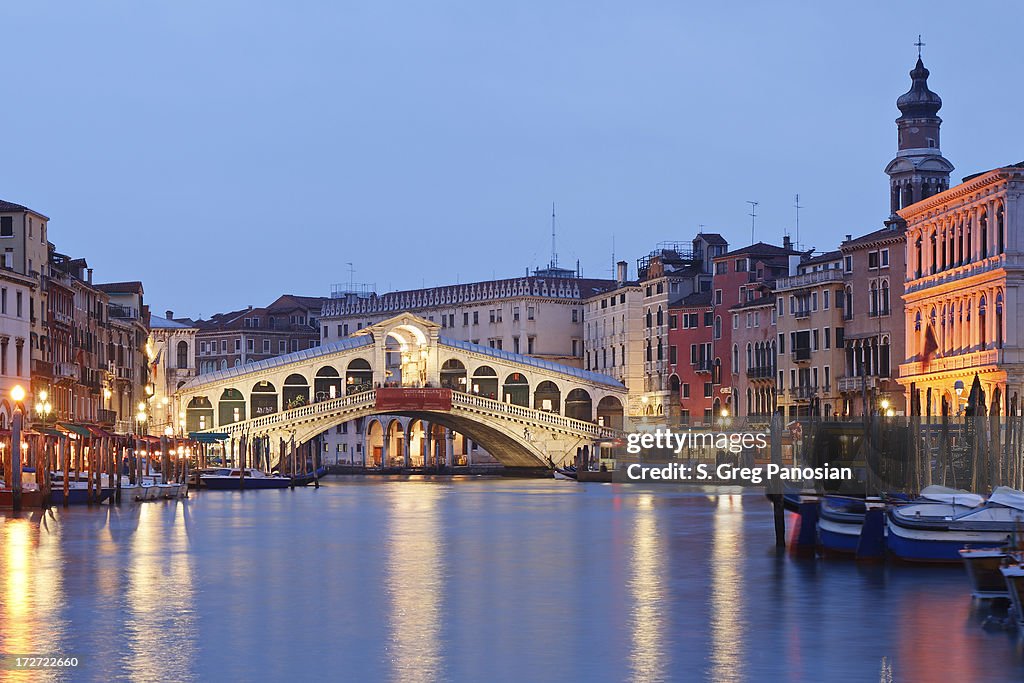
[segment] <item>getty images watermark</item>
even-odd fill
[[[769,459],[770,435],[765,432],[721,432],[692,430],[674,431],[669,428],[659,428],[651,432],[635,432],[627,435],[626,452],[631,455],[648,454],[655,457],[672,454],[679,459],[666,462],[640,462],[625,464],[617,471],[616,480],[626,482],[720,483],[744,485],[758,485],[773,480],[809,482],[848,481],[855,479],[853,469],[845,466],[833,466],[826,462],[819,466],[787,466],[775,463],[755,464]],[[690,460],[682,460],[685,451],[690,454],[712,454],[716,462],[705,461],[700,457]],[[737,464],[740,454],[752,463],[744,465]]]

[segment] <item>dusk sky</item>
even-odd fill
[[[834,249],[844,235],[879,228],[889,209],[885,165],[896,153],[895,99],[908,89],[920,32],[932,89],[943,98],[942,152],[956,166],[955,183],[966,174],[1024,160],[1024,91],[1019,87],[1021,10],[1004,3],[846,3],[840,12],[827,3],[386,2],[295,1],[272,3],[219,0],[214,2],[3,3],[5,105],[0,116],[3,145],[0,198],[29,206],[51,218],[50,236],[62,253],[86,257],[100,281],[143,280],[151,309],[195,317],[272,301],[280,293],[328,295],[332,283],[348,282],[351,261],[356,282],[375,283],[377,291],[517,276],[550,260],[550,203],[557,203],[559,261],[595,278],[610,276],[614,235],[616,258],[634,261],[663,240],[689,240],[702,223],[737,247],[750,243],[749,200],[758,200],[756,239],[777,242],[794,223],[794,193],[802,202],[800,241],[809,248]]]

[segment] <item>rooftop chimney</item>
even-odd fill
[[[793,247],[792,246],[791,240],[789,235],[785,235],[783,239],[783,248],[789,250]]]
[[[93,269],[88,267],[87,272],[87,283],[92,286],[93,278]]]
[[[171,310],[166,310],[165,313],[166,319],[171,320],[173,320],[173,311]]]
[[[617,267],[617,282],[620,284],[624,283],[628,277],[628,261],[620,261],[616,263]]]
[[[846,241],[851,241],[852,239],[852,234],[846,234]]]

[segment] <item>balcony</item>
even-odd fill
[[[772,379],[774,376],[774,368],[770,366],[762,366],[760,367],[751,367],[746,370],[746,376],[750,379]]]
[[[797,400],[809,400],[817,395],[818,391],[818,386],[798,386],[790,389],[789,392],[792,399]]]
[[[124,366],[116,366],[115,375],[118,380],[122,380],[131,381],[133,378],[133,372],[132,368]]]
[[[865,387],[866,383],[866,390],[873,390],[877,385],[877,378],[871,376],[867,377],[855,376],[850,377],[841,377],[838,381],[838,389],[840,393],[852,393],[861,392]]]
[[[48,379],[53,377],[53,364],[47,361],[35,359],[31,359],[31,374],[34,379]]]
[[[110,318],[121,319],[129,319],[134,320],[139,318],[138,312],[135,308],[112,303],[108,305],[108,314]]]
[[[991,349],[989,350],[934,358],[929,361],[917,361],[900,364],[900,377],[906,377],[929,373],[997,365],[1000,361],[1001,349]]]
[[[113,426],[117,421],[117,411],[100,408],[97,412],[97,419],[98,423],[104,426]]]
[[[811,310],[807,309],[799,310],[795,311],[793,315],[797,319],[804,319],[809,318],[811,314]]]
[[[829,282],[839,282],[843,280],[843,274],[841,269],[833,268],[825,270],[814,272],[778,279],[776,283],[776,291],[802,288]]]
[[[811,349],[809,348],[797,348],[792,351],[792,357],[793,361],[798,363],[803,362],[809,362],[811,359]]]
[[[55,379],[60,380],[68,379],[77,381],[79,378],[80,369],[78,363],[62,362],[58,362],[53,365],[53,375]]]
[[[712,360],[708,359],[701,359],[694,363],[691,364],[695,372],[702,373],[711,373],[713,369],[714,364]]]

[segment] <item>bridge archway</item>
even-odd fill
[[[529,380],[521,373],[515,372],[506,376],[503,385],[503,402],[510,403],[525,407],[529,407],[530,401]]]
[[[594,422],[593,409],[593,403],[590,395],[585,389],[577,388],[569,392],[565,401],[565,416],[575,419],[584,420],[590,422]]]
[[[497,374],[494,369],[486,365],[481,365],[474,370],[473,377],[473,393],[477,395],[497,400],[498,396],[498,383]]]
[[[250,395],[251,411],[254,417],[276,413],[279,409],[277,389],[271,382],[265,380],[256,383],[253,387]]]
[[[345,380],[346,388],[345,394],[359,393],[371,389],[373,381],[373,372],[370,364],[366,359],[360,358],[356,358],[349,362],[346,371],[346,376]]]
[[[617,398],[613,396],[605,396],[598,404],[597,410],[598,424],[607,427],[618,430],[623,429],[623,407],[621,401]]]
[[[234,388],[225,388],[222,393],[218,405],[218,425],[224,425],[242,421],[246,419],[246,402],[241,392]]]
[[[383,459],[384,435],[384,427],[380,419],[371,419],[367,422],[364,452],[364,464],[374,467],[380,467]]]
[[[548,379],[538,384],[534,392],[533,408],[539,410],[557,413],[561,413],[561,393],[557,385]]]
[[[467,371],[465,366],[460,360],[452,358],[445,361],[440,370],[440,382],[442,387],[465,392],[467,383]]]
[[[191,399],[186,407],[186,429],[189,431],[200,431],[214,427],[214,412],[213,405],[207,396],[196,396]]]
[[[292,408],[310,403],[308,380],[302,374],[294,373],[285,378],[282,395],[283,402],[286,408]]]
[[[342,381],[339,372],[333,366],[327,365],[317,370],[314,380],[314,400],[318,401],[323,400],[332,399],[342,395]]]

